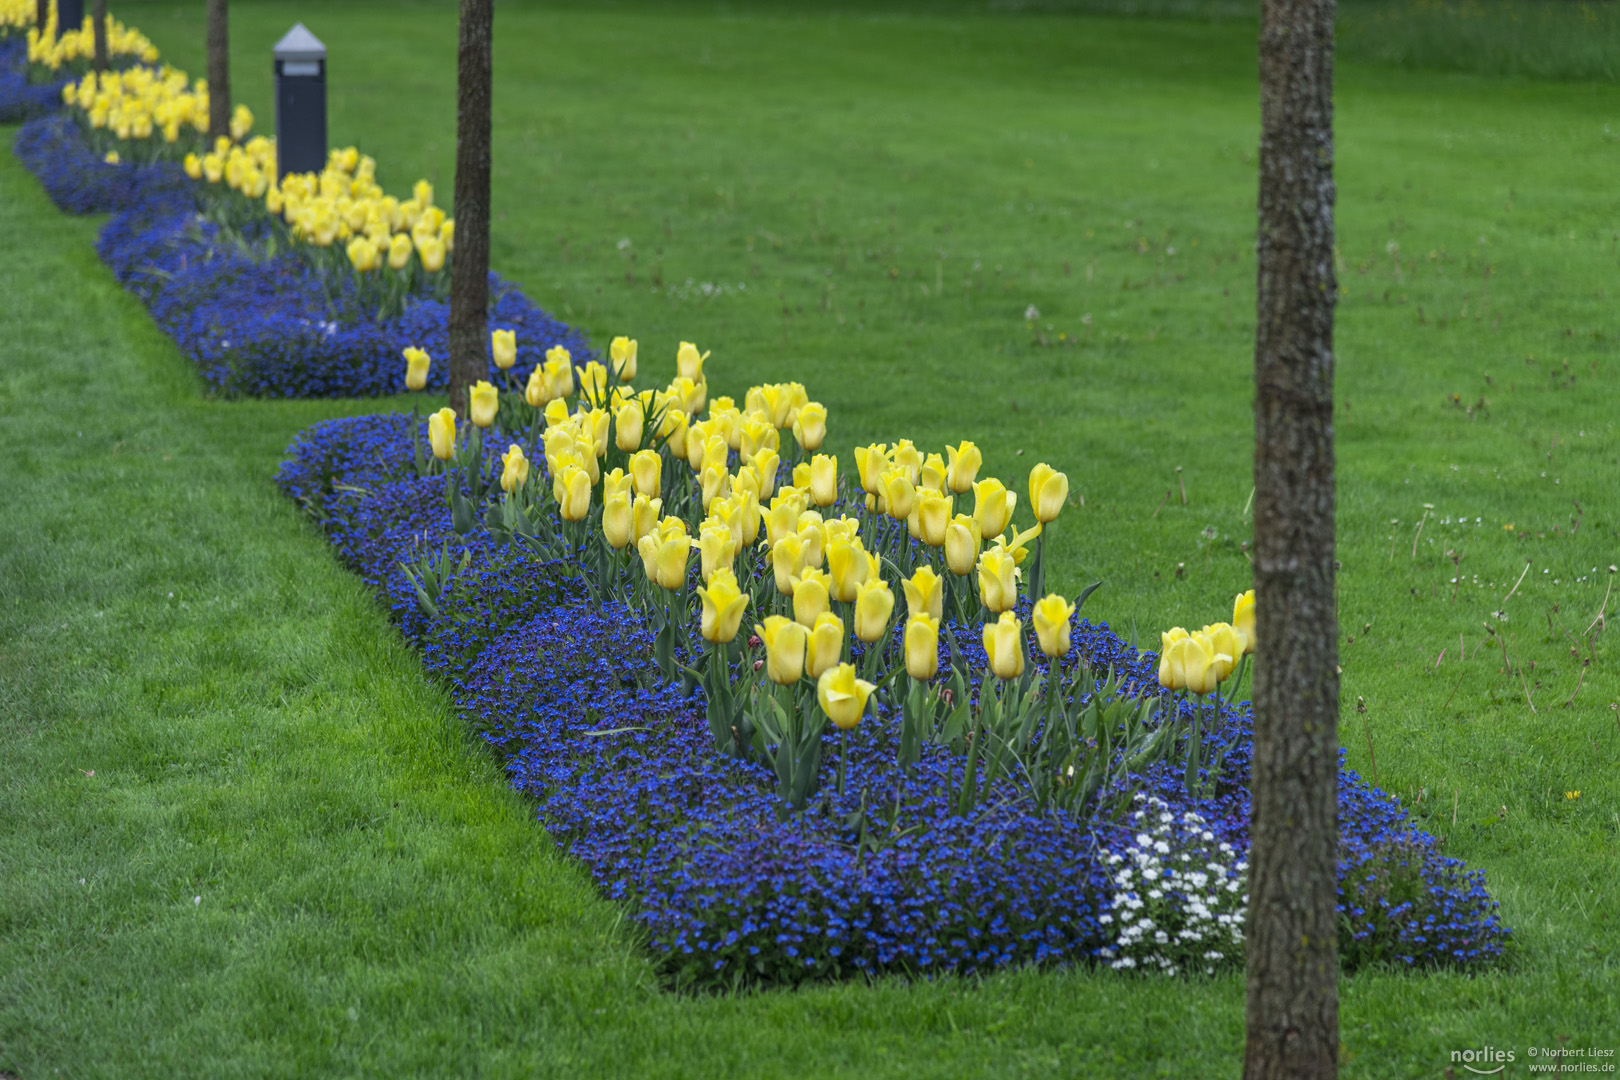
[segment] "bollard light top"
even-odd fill
[[[324,60],[327,54],[326,48],[302,23],[298,23],[274,46],[273,57],[277,60]]]

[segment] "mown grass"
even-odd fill
[[[0,1068],[24,1075],[399,1073],[808,1074],[1235,1073],[1241,1041],[1241,981],[1150,983],[1074,971],[695,1000],[664,995],[614,907],[598,901],[456,728],[441,692],[269,482],[279,451],[303,423],[376,404],[206,402],[182,361],[93,259],[94,222],[63,220],[9,158],[0,169],[7,294],[0,460],[14,509],[0,526],[0,690],[8,726],[0,850]],[[1159,627],[1220,619],[1246,580],[1255,107],[1252,28],[1226,23],[960,12],[805,13],[776,5],[498,11],[494,264],[592,336],[637,335],[649,378],[666,374],[678,339],[700,342],[720,390],[797,377],[832,408],[832,442],[977,439],[995,472],[1019,483],[1033,459],[1067,469],[1079,500],[1056,531],[1058,585],[1104,579],[1093,611],[1148,644]],[[1401,797],[1457,855],[1486,870],[1519,941],[1510,965],[1479,977],[1363,972],[1344,984],[1346,1076],[1432,1075],[1465,1046],[1602,1045],[1620,1011],[1618,674],[1606,634],[1586,634],[1620,556],[1613,353],[1615,90],[1345,64],[1339,69],[1341,580],[1346,743],[1353,763]],[[269,123],[268,46],[300,17],[332,47],[332,135],[376,153],[389,188],[427,174],[449,196],[453,123],[454,7],[233,5],[236,90]],[[202,70],[196,13],[165,4],[124,9],[180,66]],[[1486,621],[1526,673],[1510,677]]]

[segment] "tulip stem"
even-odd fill
[[[847,745],[848,737],[847,729],[840,728],[840,758],[838,774],[838,794],[841,798],[845,795],[846,787],[848,749]]]

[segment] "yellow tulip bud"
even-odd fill
[[[792,596],[800,565],[802,546],[797,534],[788,534],[775,542],[771,547],[771,557],[775,583],[780,594]]]
[[[1029,476],[1029,490],[1032,510],[1039,523],[1049,523],[1058,516],[1066,500],[1068,492],[1068,479],[1064,473],[1056,471],[1044,462],[1033,466]]]
[[[612,494],[604,494],[602,527],[604,535],[609,545],[616,551],[624,549],[633,539],[633,519],[630,497],[620,490]]]
[[[686,459],[687,450],[689,427],[689,417],[683,410],[670,406],[663,414],[660,424],[660,432],[664,437],[672,455],[678,459]]]
[[[824,612],[817,616],[809,635],[806,658],[806,674],[812,678],[817,678],[839,665],[843,654],[844,632],[843,620],[830,612]]]
[[[1041,650],[1046,656],[1056,658],[1064,656],[1071,650],[1071,628],[1070,621],[1076,607],[1059,594],[1050,594],[1034,605],[1032,619]]]
[[[854,451],[858,475],[863,489],[868,495],[878,495],[881,491],[881,474],[890,467],[886,446],[882,444],[874,444],[866,447],[856,447]]]
[[[837,500],[837,462],[835,457],[818,453],[811,459],[808,485],[811,499],[818,507],[826,507],[831,505]]]
[[[607,368],[598,361],[590,360],[585,366],[579,377],[579,393],[593,405],[602,406],[606,404],[606,390],[608,378]]]
[[[944,545],[947,567],[955,575],[961,577],[971,574],[978,563],[981,536],[977,519],[964,514],[957,514],[947,527]]]
[[[858,536],[851,538],[838,536],[828,538],[825,547],[827,565],[834,587],[835,598],[844,603],[853,603],[857,598],[860,585],[870,577],[870,562]]]
[[[648,575],[651,580],[668,591],[676,591],[685,586],[687,575],[686,567],[690,552],[690,544],[685,532],[672,531],[666,533],[650,534],[642,538],[639,545],[645,568],[650,559],[652,567]]]
[[[547,350],[544,367],[548,381],[550,396],[555,399],[571,397],[575,389],[575,374],[570,352],[562,346],[555,346]]]
[[[413,188],[413,198],[418,205],[424,208],[431,207],[433,202],[433,186],[427,181],[423,179],[417,181]]]
[[[619,407],[615,415],[615,444],[622,451],[629,453],[637,451],[640,447],[645,419],[645,415],[639,402],[633,401]]]
[[[541,409],[548,405],[551,401],[547,379],[541,366],[537,365],[530,373],[525,388],[524,394],[526,402],[533,408]]]
[[[408,347],[402,352],[407,364],[406,381],[407,389],[419,391],[425,388],[431,364],[431,357],[424,349]]]
[[[390,268],[396,271],[402,271],[407,267],[414,248],[411,239],[406,235],[402,233],[393,235],[388,244],[388,260]]]
[[[1235,597],[1232,624],[1244,637],[1243,651],[1246,654],[1252,654],[1255,650],[1256,639],[1255,630],[1255,591],[1251,589]]]
[[[801,565],[809,567],[821,567],[824,562],[825,532],[818,516],[811,510],[800,515],[799,528],[799,535],[802,544]]]
[[[617,336],[610,342],[610,358],[621,382],[630,383],[637,375],[637,341],[624,336]]]
[[[780,462],[779,454],[772,448],[762,448],[754,454],[749,464],[758,481],[757,490],[761,501],[769,500],[776,489]]]
[[[801,510],[797,501],[792,499],[773,503],[765,519],[767,534],[767,542],[774,548],[775,544],[784,537],[792,535],[796,537]]]
[[[898,441],[890,455],[891,468],[902,470],[915,488],[919,479],[923,456],[910,439],[903,439]]]
[[[1198,696],[1204,696],[1214,691],[1218,685],[1216,674],[1216,655],[1209,639],[1201,633],[1192,635],[1175,643],[1172,648],[1172,666],[1179,664],[1183,688]]]
[[[703,507],[706,513],[715,499],[727,495],[730,489],[730,475],[721,463],[705,466],[701,476],[702,500]]]
[[[1232,673],[1235,667],[1237,658],[1242,657],[1245,643],[1241,632],[1227,622],[1204,626],[1201,633],[1209,641],[1213,651],[1217,682],[1224,682]]]
[[[1174,627],[1169,630],[1161,632],[1161,656],[1168,653],[1175,642],[1186,638],[1190,635],[1184,628]]]
[[[943,613],[943,581],[929,565],[923,565],[916,570],[910,579],[903,582],[908,612],[911,615],[926,614],[939,621]]]
[[[939,547],[945,544],[949,527],[951,523],[953,506],[950,498],[937,492],[920,490],[915,513],[918,523],[919,539],[930,546]]]
[[[983,630],[983,643],[991,670],[998,678],[1005,680],[1016,678],[1023,673],[1025,665],[1025,651],[1021,633],[1021,622],[1009,611],[1003,611],[996,622],[985,624]]]
[[[657,497],[661,492],[661,458],[657,452],[652,450],[642,450],[633,454],[629,459],[630,471],[636,492],[646,497]]]
[[[680,342],[677,355],[678,376],[689,380],[694,384],[704,383],[703,365],[709,354],[707,352],[700,354],[696,346],[688,342]]]
[[[1009,613],[1017,603],[1017,572],[1014,557],[1001,549],[991,548],[982,553],[979,563],[979,579],[981,599],[985,607],[992,613]]]
[[[916,490],[913,483],[904,470],[897,468],[883,471],[880,477],[880,490],[878,494],[884,499],[887,513],[896,520],[904,520],[909,517],[916,504],[917,498]]]
[[[454,411],[448,408],[443,408],[429,417],[428,428],[430,443],[434,456],[441,461],[448,460],[455,454],[456,422]]]
[[[592,444],[595,456],[600,457],[605,457],[607,450],[607,440],[612,417],[606,409],[595,409],[587,413],[582,414],[584,423],[588,424]]]
[[[706,583],[711,581],[719,571],[732,572],[736,549],[736,543],[730,529],[724,525],[710,522],[702,525],[698,538],[691,543],[700,551],[700,574]]]
[[[974,515],[979,524],[981,537],[998,537],[1005,529],[1016,506],[1016,495],[1008,491],[999,480],[992,478],[972,484],[976,499]]]
[[[835,726],[843,731],[856,727],[865,710],[868,699],[875,688],[875,684],[856,678],[854,666],[847,664],[840,664],[823,672],[818,679],[817,690],[818,703]]]
[[[940,619],[923,612],[913,612],[907,619],[904,634],[904,648],[906,669],[910,677],[924,681],[932,679],[937,673],[939,667],[938,644]]]
[[[568,423],[571,419],[571,415],[567,401],[560,398],[554,398],[545,405],[544,414],[549,428],[557,428]]]
[[[878,576],[862,582],[858,588],[854,616],[856,637],[867,643],[879,641],[885,634],[894,604],[894,597],[889,585]]]
[[[825,439],[827,414],[824,406],[816,402],[810,402],[801,407],[792,425],[792,431],[799,446],[805,453],[812,453],[819,450]]]
[[[774,615],[767,618],[763,625],[756,624],[755,629],[765,647],[767,654],[766,672],[769,679],[779,685],[794,685],[803,675],[808,634],[805,627],[782,616]]]
[[[528,476],[530,464],[521,447],[515,443],[510,445],[502,459],[503,469],[500,483],[503,491],[509,493],[525,484]]]
[[[718,644],[728,643],[735,638],[744,611],[748,603],[748,596],[739,590],[734,574],[728,568],[717,571],[707,585],[697,588],[702,604],[700,632],[704,640]]]
[[[829,610],[829,591],[830,579],[825,572],[812,568],[805,568],[792,581],[792,605],[795,620],[808,628],[813,628],[821,615]]]
[[[921,468],[917,482],[918,490],[929,490],[943,494],[947,489],[947,467],[942,457],[938,453],[927,455]]]
[[[424,270],[430,273],[436,273],[443,269],[445,257],[445,248],[443,242],[435,237],[425,237],[418,240],[416,245]]]
[[[554,494],[559,505],[559,511],[564,520],[570,522],[583,520],[588,514],[591,503],[591,484],[589,475],[579,466],[569,465],[554,479]]]
[[[487,381],[476,382],[470,392],[468,413],[472,423],[481,428],[488,428],[494,423],[497,411],[497,389]]]
[[[491,335],[492,341],[492,353],[493,361],[498,369],[507,370],[514,366],[516,359],[516,336],[514,330],[494,330]]]
[[[183,167],[187,176],[194,180],[201,179],[203,174],[202,162],[200,157],[194,153],[188,153],[184,160]]]
[[[650,498],[637,493],[632,504],[632,536],[639,546],[640,540],[654,531],[657,525],[663,502],[658,498]]]

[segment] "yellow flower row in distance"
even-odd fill
[[[19,29],[27,27],[27,56],[29,62],[42,65],[54,71],[73,61],[92,60],[95,54],[93,21],[87,13],[79,27],[57,36],[58,20],[55,3],[51,5],[46,25],[42,28],[37,25],[34,0],[0,0],[0,27]],[[155,63],[159,57],[158,49],[144,35],[109,16],[107,20],[107,48],[109,59],[132,57],[148,64]]]
[[[1160,684],[1170,690],[1186,690],[1201,697],[1212,693],[1231,676],[1240,658],[1254,652],[1256,640],[1254,622],[1254,591],[1250,589],[1235,598],[1232,622],[1207,625],[1198,631],[1190,632],[1180,626],[1161,633],[1161,656],[1158,674]]]
[[[61,95],[65,104],[82,110],[93,129],[104,129],[125,140],[146,140],[160,135],[166,143],[175,144],[188,127],[199,133],[208,132],[210,103],[205,80],[191,84],[184,72],[166,66],[157,70],[137,66],[122,71],[88,72],[78,81],[64,84]],[[232,139],[241,141],[252,128],[253,116],[246,106],[237,106],[230,123]]]

